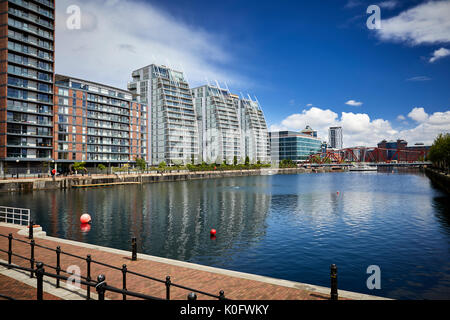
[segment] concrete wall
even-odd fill
[[[450,194],[450,175],[446,175],[446,174],[442,172],[432,168],[425,168],[425,172],[429,179],[446,192]]]
[[[12,192],[23,191],[68,189],[78,185],[85,185],[100,184],[130,182],[149,183],[179,181],[218,178],[244,176],[254,176],[272,174],[293,174],[317,172],[327,172],[332,170],[330,168],[312,169],[297,168],[299,169],[272,169],[250,170],[211,171],[203,172],[186,172],[158,174],[126,175],[102,175],[55,178],[54,182],[51,178],[41,179],[5,180],[0,181],[0,192]]]

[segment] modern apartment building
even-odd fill
[[[55,0],[10,0],[0,2],[0,123],[0,173],[4,172],[6,168],[25,168],[28,172],[34,168],[41,166],[42,162],[50,161],[52,157],[53,137],[53,124],[54,38]]]
[[[343,147],[343,132],[342,127],[330,127],[329,130],[329,144],[330,148],[335,149],[342,149]]]
[[[128,85],[129,90],[140,97],[141,101],[148,104],[149,110],[149,129],[148,133],[151,139],[148,154],[151,164],[156,165],[164,161],[167,165],[178,164],[197,163],[199,160],[199,144],[197,120],[197,115],[194,106],[191,91],[183,73],[164,66],[160,66],[153,64],[137,70],[132,73],[132,81]]]
[[[236,157],[238,162],[243,162],[240,115],[239,112],[239,97],[230,93],[229,90],[220,88],[217,86],[206,85],[192,89],[198,122],[199,141],[201,161],[208,163],[222,163],[225,161],[231,165]]]
[[[307,130],[313,132],[309,134],[290,131],[270,132],[271,151],[272,163],[278,163],[283,160],[291,160],[295,162],[299,162],[306,161],[311,155],[319,153],[322,151],[322,143],[321,139],[314,135],[314,131],[307,127]]]
[[[53,159],[60,164],[84,161],[88,164],[99,163],[105,164],[109,163],[114,165],[134,162],[138,157],[147,160],[148,124],[147,108],[146,104],[141,103],[136,100],[131,92],[105,85],[61,75],[55,75],[55,105],[54,152]]]
[[[242,148],[241,154],[242,153],[244,157],[249,157],[250,163],[257,163],[258,161],[262,163],[270,163],[271,161],[270,140],[266,121],[262,110],[258,101],[254,101],[248,97],[248,99],[242,98],[239,102],[239,114],[241,126]]]

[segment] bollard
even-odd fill
[[[133,237],[132,240],[132,261],[136,261],[137,259],[137,242],[136,237]]]
[[[122,268],[123,280],[123,290],[127,291],[126,284],[126,278],[127,268],[126,264],[123,264]],[[126,295],[124,292],[123,296],[123,300],[126,300]]]
[[[225,298],[224,292],[222,289],[219,293],[219,300],[224,300]]]
[[[32,240],[30,242],[30,250],[31,248],[30,257],[30,268],[33,269],[34,269],[34,262],[35,264],[34,256],[35,242],[36,241]],[[31,271],[30,274],[30,278],[33,278],[33,271]]]
[[[37,300],[43,300],[43,279],[45,270],[44,269],[43,264],[42,262],[38,262],[36,265],[37,268],[35,272],[36,273],[37,283]]]
[[[331,300],[338,300],[337,278],[337,266],[334,264],[332,264],[330,268],[331,286]]]
[[[170,292],[171,280],[170,276],[167,276],[166,279],[165,283],[166,287],[166,300],[170,300]]]
[[[190,300],[197,300],[197,295],[194,293],[192,292],[188,294],[187,299]]]
[[[31,219],[29,227],[29,239],[33,239],[33,227],[34,223]]]
[[[13,237],[11,232],[8,236],[8,264],[11,265],[12,263],[12,241]],[[11,267],[8,267],[8,269],[11,269]]]
[[[87,275],[86,279],[88,283],[89,282],[91,281],[91,255],[87,255],[86,261],[87,263]],[[87,300],[90,300],[90,286],[87,286]]]
[[[98,300],[100,301],[104,301],[105,297],[105,288],[106,284],[105,279],[106,279],[104,275],[100,274],[97,278],[98,283],[97,284],[95,288],[96,288],[98,295]]]
[[[59,277],[61,269],[60,262],[60,258],[61,250],[60,246],[57,246],[56,251],[57,256],[56,259],[57,260],[56,273]],[[56,287],[59,288],[60,288],[60,280],[58,277],[56,280]]]

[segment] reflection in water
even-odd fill
[[[137,237],[139,252],[164,257],[329,287],[329,265],[336,262],[339,269],[339,285],[342,289],[395,298],[450,298],[450,280],[448,274],[450,267],[450,197],[437,190],[423,174],[399,169],[394,174],[390,171],[364,173],[360,172],[264,176],[260,177],[243,177],[125,186],[97,189],[81,189],[53,192],[45,191],[20,194],[0,194],[0,205],[30,208],[35,220],[49,235],[121,249],[130,250],[132,236]],[[382,290],[376,292],[366,289],[367,267],[372,264],[379,265],[382,273]],[[89,229],[80,226],[80,215],[88,212],[93,219]],[[217,229],[216,239],[210,239],[210,229]]]
[[[270,206],[271,194],[267,192],[260,192],[260,187],[233,188],[239,183],[233,179],[223,181],[219,179],[201,181],[150,184],[141,186],[121,186],[99,189],[87,189],[53,192],[36,192],[23,195],[9,202],[9,205],[24,206],[22,199],[26,199],[26,207],[30,208],[36,221],[43,226],[49,235],[128,250],[130,249],[130,239],[137,236],[139,252],[187,261],[195,257],[197,262],[211,262],[233,253],[229,250],[244,250],[265,235],[265,220]],[[88,227],[80,225],[80,216],[84,213],[90,213],[93,223]],[[209,232],[213,228],[217,230],[217,241],[210,241]]]

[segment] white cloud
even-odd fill
[[[393,0],[387,0],[389,1],[384,1],[379,3],[378,5],[380,8],[387,9],[393,9],[397,7],[398,6],[398,2]]]
[[[304,129],[308,124],[314,128],[324,128],[331,124],[336,122],[339,115],[329,109],[325,110],[316,107],[312,107],[308,110],[304,110],[299,114],[293,114],[289,116],[281,122],[281,127],[299,130]]]
[[[425,111],[424,108],[420,108],[416,107],[412,109],[412,110],[408,115],[408,117],[415,121],[420,123],[424,122],[428,120],[428,115]]]
[[[435,51],[434,51],[433,55],[429,60],[430,63],[432,63],[436,61],[437,60],[450,55],[450,50],[449,50],[445,48],[441,48]]]
[[[345,6],[345,8],[354,8],[362,5],[362,2],[358,0],[348,0]]]
[[[409,9],[392,18],[382,20],[381,28],[375,31],[381,40],[405,42],[413,45],[426,44],[446,43],[450,42],[450,1],[429,1]]]
[[[406,120],[406,119],[403,115],[399,115],[397,118],[397,120],[402,121]]]
[[[66,74],[123,88],[131,78],[132,71],[152,63],[163,64],[185,72],[186,76],[193,86],[204,83],[207,79],[212,82],[217,79],[219,82],[231,85],[248,84],[247,80],[231,70],[234,59],[227,49],[227,39],[222,35],[218,35],[187,24],[145,2],[134,0],[111,1],[105,0],[88,1],[84,0],[58,0],[56,11],[56,72]],[[66,21],[69,16],[65,10],[71,5],[77,5],[81,10],[81,30],[69,30],[66,25]]]
[[[360,106],[364,103],[361,102],[358,102],[354,100],[350,100],[345,103],[347,105],[358,107],[356,106]]]
[[[328,130],[330,126],[342,126],[344,137],[344,147],[363,146],[374,146],[383,139],[394,140],[401,138],[407,140],[410,145],[418,142],[422,142],[426,144],[432,144],[435,138],[439,133],[446,132],[450,132],[450,111],[438,112],[428,115],[423,108],[413,108],[407,116],[418,122],[416,126],[411,128],[406,129],[394,128],[389,120],[381,119],[371,119],[369,115],[362,113],[342,112],[340,116],[330,109],[325,110],[314,107],[297,114],[290,115],[279,124],[275,124],[270,127],[271,131],[286,130],[301,131],[306,125],[310,125],[313,129],[317,130],[320,138],[325,141],[328,139]],[[401,115],[396,119],[403,120],[407,118]]]
[[[406,81],[419,82],[425,81],[429,81],[433,79],[427,76],[416,76],[411,78],[406,79]]]

